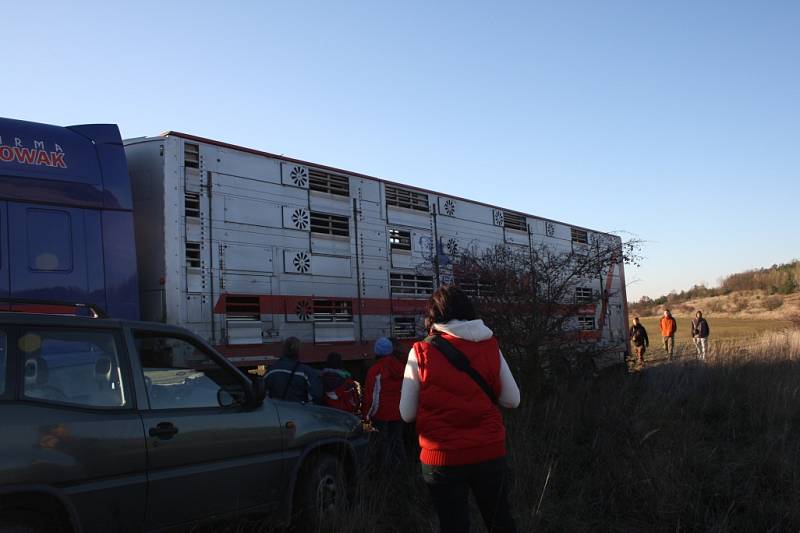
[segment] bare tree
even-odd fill
[[[632,240],[623,242],[610,238],[598,238],[591,244],[564,250],[533,243],[529,246],[500,245],[481,251],[469,246],[455,254],[444,254],[441,245],[429,268],[438,269],[441,283],[455,283],[474,297],[481,315],[500,340],[502,349],[513,370],[526,379],[540,380],[550,358],[556,355],[563,364],[563,353],[571,354],[571,364],[592,363],[591,353],[601,349],[597,344],[582,342],[590,332],[581,331],[577,318],[596,305],[607,305],[609,297],[614,296],[607,288],[605,281],[610,269],[617,268],[620,263],[637,264],[642,241]]]

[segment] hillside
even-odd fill
[[[654,299],[646,296],[636,302],[628,304],[630,315],[653,316],[661,314],[665,308],[669,308],[675,315],[692,315],[697,310],[720,317],[800,321],[800,260],[794,262],[730,275],[722,280],[719,287],[710,288],[700,285],[678,293],[674,292]]]
[[[702,310],[708,316],[755,319],[787,320],[796,321],[800,318],[800,293],[794,293],[786,295],[776,294],[769,295],[767,291],[736,291],[728,294],[695,298],[682,301],[667,302],[659,304],[651,302],[640,302],[630,305],[629,310],[630,314],[644,317],[660,315],[668,307],[675,316],[691,316],[698,310]]]

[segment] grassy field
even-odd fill
[[[627,373],[624,368],[605,371],[596,379],[571,382],[545,395],[521,384],[523,403],[519,409],[506,411],[508,458],[512,473],[511,504],[519,531],[556,532],[674,532],[711,531],[719,533],[761,531],[800,531],[800,354],[800,330],[763,333],[747,342],[736,336],[719,339],[706,365],[690,359],[649,367],[638,373]],[[353,507],[341,513],[326,531],[341,533],[438,531],[417,464],[412,463],[362,478]],[[267,523],[231,529],[238,533],[271,531]],[[473,512],[473,531],[484,531],[477,512]],[[759,325],[751,324],[750,334],[755,334]]]
[[[706,317],[711,331],[710,340],[727,340],[737,338],[754,338],[766,332],[782,330],[793,326],[789,320],[777,320],[755,319],[720,317]],[[676,341],[684,341],[691,342],[691,316],[675,316],[678,327],[676,335]],[[655,344],[661,340],[659,321],[661,317],[644,317],[640,319],[647,331],[651,341]]]
[[[775,320],[720,317],[707,319],[711,332],[709,339],[709,348],[711,353],[715,353],[723,346],[725,350],[737,345],[745,347],[750,346],[761,336],[766,333],[784,330],[793,326],[792,322],[787,320]],[[647,331],[650,342],[650,346],[645,356],[646,361],[656,362],[665,358],[659,324],[660,317],[642,317],[641,321]],[[675,337],[675,355],[680,358],[688,356],[694,356],[696,352],[690,333],[691,329],[691,316],[675,316],[678,326],[678,330]]]

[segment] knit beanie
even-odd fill
[[[389,339],[385,337],[381,337],[375,342],[374,347],[374,352],[377,357],[385,356],[393,354],[393,347],[392,343]]]

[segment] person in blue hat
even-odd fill
[[[401,418],[399,405],[403,380],[404,364],[394,354],[394,347],[391,341],[385,337],[381,337],[374,343],[374,352],[377,359],[367,373],[363,403],[364,418],[371,423],[379,431],[382,460],[401,462],[404,458],[403,437],[404,423]]]

